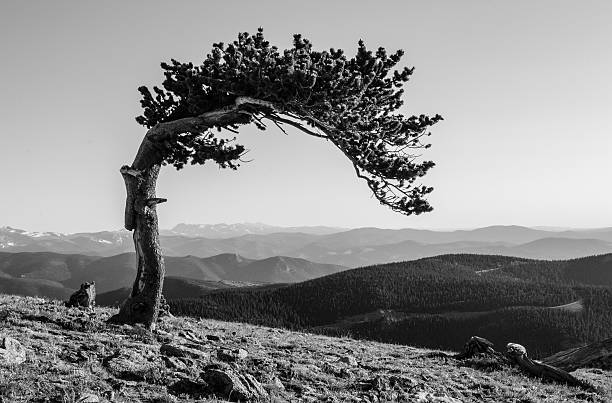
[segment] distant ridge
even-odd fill
[[[612,252],[612,228],[550,231],[519,226],[492,226],[468,230],[438,231],[419,229],[398,229],[360,228],[347,230],[331,227],[276,227],[263,224],[231,224],[201,225],[181,224],[172,230],[162,231],[161,246],[165,256],[191,256],[203,258],[224,254],[236,254],[248,259],[260,260],[278,256],[299,258],[318,263],[355,267],[398,261],[410,260],[443,254],[458,253],[491,254],[541,259],[567,259]],[[70,234],[30,232],[4,226],[0,231],[0,252],[49,252],[109,257],[134,251],[131,233],[125,230]]]
[[[254,234],[291,233],[301,233],[317,235],[325,235],[345,231],[345,228],[322,226],[306,226],[288,227],[274,226],[262,223],[206,224],[189,224],[181,223],[170,229],[161,232],[167,235],[181,235],[193,237],[216,238],[228,238]]]

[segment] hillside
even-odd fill
[[[224,280],[220,281],[200,280],[182,277],[171,277],[164,278],[163,293],[166,299],[193,298],[199,297],[210,291],[221,289],[226,289],[238,287],[251,287],[259,284],[254,283],[230,281]],[[96,299],[97,304],[103,306],[118,306],[130,295],[131,287],[125,287],[97,294]]]
[[[503,341],[507,336],[514,336],[535,354],[541,356],[566,348],[612,336],[612,292],[610,254],[575,260],[550,262],[499,256],[471,255],[446,255],[412,261],[358,268],[300,283],[272,289],[236,289],[211,292],[197,299],[183,299],[170,302],[174,312],[187,315],[322,332],[328,334],[348,334],[376,340],[437,348],[457,349],[476,330],[483,336],[495,342]],[[583,309],[579,311],[563,310],[550,308],[573,303],[580,300]]]
[[[0,252],[0,290],[22,295],[55,297],[60,298],[71,293],[83,282],[95,281],[98,293],[104,293],[131,286],[136,274],[136,260],[134,252],[107,257],[62,254],[47,252],[28,252],[14,253]],[[204,281],[203,292],[222,281],[251,284],[268,283],[293,283],[338,272],[347,269],[343,266],[314,263],[303,259],[277,256],[260,260],[244,258],[236,254],[223,254],[203,258],[188,256],[177,257],[171,256],[165,258],[166,272],[168,277],[180,277],[197,281]]]
[[[56,302],[35,298],[0,296],[1,328],[2,337],[12,337],[25,348],[25,362],[17,364],[0,363],[0,367],[11,369],[0,371],[0,400],[9,402],[194,402],[209,402],[248,397],[253,401],[331,402],[398,401],[452,403],[465,402],[571,402],[584,401],[602,403],[612,400],[612,372],[598,369],[579,369],[572,374],[595,386],[595,392],[530,379],[511,367],[491,366],[477,359],[459,361],[443,357],[439,352],[411,347],[308,334],[248,325],[177,317],[164,319],[156,332],[151,334],[138,327],[105,325],[103,321],[114,311],[98,307],[92,315],[76,309],[67,309]]]

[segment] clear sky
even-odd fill
[[[262,222],[281,225],[318,225],[441,228],[471,227],[500,224],[588,227],[612,226],[612,1],[491,1],[264,1],[43,1],[3,0],[0,4],[0,175],[1,179],[0,224],[28,229],[70,232],[121,228],[123,216],[124,185],[118,169],[131,161],[145,132],[133,119],[140,113],[137,86],[158,84],[162,78],[159,62],[170,58],[200,62],[213,42],[233,40],[239,31],[253,32],[261,25],[268,39],[282,48],[290,44],[293,33],[301,32],[319,48],[343,48],[352,54],[360,37],[372,48],[405,49],[404,63],[417,68],[406,88],[404,114],[442,114],[446,120],[433,127],[432,146],[425,155],[438,163],[423,182],[436,188],[430,199],[435,212],[414,217],[404,217],[379,205],[342,155],[323,141],[290,130],[288,137],[276,130],[243,129],[239,138],[248,145],[251,162],[235,172],[208,166],[189,167],[179,172],[166,166],[160,178],[158,195],[170,200],[159,207],[161,227],[168,228],[177,223]]]

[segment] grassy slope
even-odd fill
[[[543,402],[588,401],[603,402],[612,400],[612,371],[580,370],[574,374],[595,384],[601,391],[597,394],[563,386],[542,383],[538,380],[525,377],[513,369],[507,369],[484,372],[435,355],[433,351],[403,346],[320,336],[242,324],[184,318],[170,318],[163,321],[159,329],[174,335],[173,343],[188,345],[212,353],[210,360],[196,362],[184,371],[194,377],[207,364],[217,362],[215,351],[219,348],[245,348],[249,354],[246,359],[233,365],[236,372],[249,373],[264,384],[274,375],[285,385],[285,391],[275,393],[270,401],[330,401],[345,402],[372,401],[374,395],[381,401],[455,402],[451,398],[466,402]],[[49,401],[76,402],[83,393],[93,393],[99,396],[110,390],[115,390],[114,402],[156,402],[191,401],[187,397],[177,398],[168,394],[166,387],[177,379],[178,371],[168,369],[159,358],[160,335],[149,335],[140,328],[107,326],[102,323],[114,310],[100,307],[91,315],[76,309],[66,309],[58,302],[35,298],[0,296],[0,311],[11,312],[8,318],[0,323],[0,335],[15,337],[28,349],[28,357],[25,363],[7,368],[0,367],[0,402]],[[106,370],[102,360],[118,350],[135,352],[140,356],[146,356],[158,366],[148,381],[131,381],[118,379]],[[363,383],[376,378],[395,385],[366,391]],[[204,341],[194,343],[180,334],[188,329]],[[359,365],[352,366],[338,360],[349,355],[354,356]],[[221,341],[207,341],[204,335],[219,335]]]

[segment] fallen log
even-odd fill
[[[562,351],[541,360],[543,363],[557,367],[567,371],[573,371],[579,368],[584,368],[588,367],[604,369],[608,370],[612,369],[612,338],[603,341],[590,344],[586,346],[571,349]]]
[[[531,375],[544,379],[567,384],[571,386],[578,386],[587,389],[592,389],[592,386],[586,382],[577,378],[566,371],[551,365],[546,364],[528,357],[526,350],[522,345],[508,342],[505,355],[515,364],[521,369]]]
[[[486,339],[476,336],[472,336],[464,346],[464,351],[454,356],[454,358],[461,360],[484,354],[494,358],[501,364],[514,365],[529,375],[538,377],[547,380],[559,383],[564,383],[573,386],[578,386],[588,390],[592,390],[593,386],[577,378],[566,371],[549,364],[534,360],[528,357],[526,349],[521,345],[509,342],[504,353],[495,351],[493,347],[493,343]]]

